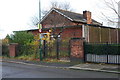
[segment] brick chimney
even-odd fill
[[[83,17],[87,20],[87,24],[92,24],[91,12],[89,11],[83,11]]]

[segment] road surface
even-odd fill
[[[118,78],[118,74],[110,73],[101,72],[89,71],[79,70],[63,69],[54,68],[46,67],[42,67],[34,65],[29,65],[21,64],[11,63],[3,62],[1,66],[2,66],[2,77],[5,78]]]

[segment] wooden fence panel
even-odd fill
[[[120,43],[120,28],[118,31],[118,43]]]
[[[85,26],[84,32],[84,36],[86,41],[92,43],[100,43],[98,42],[105,43],[120,43],[120,29],[115,28],[103,27],[99,26],[101,27],[89,26]],[[118,33],[117,31],[118,29]]]
[[[104,43],[109,42],[109,28],[101,28],[101,42]]]
[[[115,29],[110,29],[110,40],[111,38],[110,42],[113,43],[117,43],[117,30]]]
[[[89,42],[100,42],[100,31],[99,27],[93,27],[89,26]]]

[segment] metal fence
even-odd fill
[[[39,53],[39,45],[18,45],[16,48],[16,56],[27,55],[35,54],[36,57]]]
[[[2,45],[1,47],[2,51],[0,52],[2,52],[2,56],[9,56],[9,49],[8,45]]]
[[[46,58],[56,58],[56,42],[55,44],[56,41],[51,43],[46,41],[45,39],[43,42],[42,48],[42,52],[43,56],[41,57]]]
[[[95,44],[97,43],[91,43],[93,44],[89,43],[85,43],[85,61],[88,62],[103,63],[118,64],[120,64],[120,44],[107,44],[103,43],[105,44],[99,43]]]
[[[60,58],[65,59],[69,59],[70,55],[70,54],[69,50],[70,52],[69,45],[69,41],[60,40],[56,41],[58,40],[53,40],[55,41],[51,43],[44,40],[43,43],[43,49],[42,47],[43,54],[43,58],[51,58],[62,59]]]
[[[103,63],[116,64],[120,64],[120,55],[101,55],[91,54],[87,54],[86,57],[86,61],[88,62],[92,62]]]
[[[64,58],[65,59],[69,59],[70,57],[70,44],[69,40],[67,41],[62,40],[60,41],[59,50],[59,57],[63,59]]]

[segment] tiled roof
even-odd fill
[[[49,12],[48,15],[52,10],[53,12],[53,10],[62,15],[65,17],[66,17],[70,20],[76,22],[88,23],[87,22],[87,21],[83,16],[83,14],[73,12],[60,9],[56,8],[52,8]],[[98,22],[93,19],[92,18],[92,23],[95,25],[102,25],[102,24]],[[43,21],[46,16],[47,18],[47,14],[43,19]]]
[[[56,8],[53,8],[56,10],[62,13],[70,18],[74,21],[77,22],[81,22],[86,23],[87,22],[85,18],[84,19],[83,14],[73,12],[60,9]],[[101,25],[102,24],[98,22],[93,19],[92,20],[93,24],[97,24]]]

